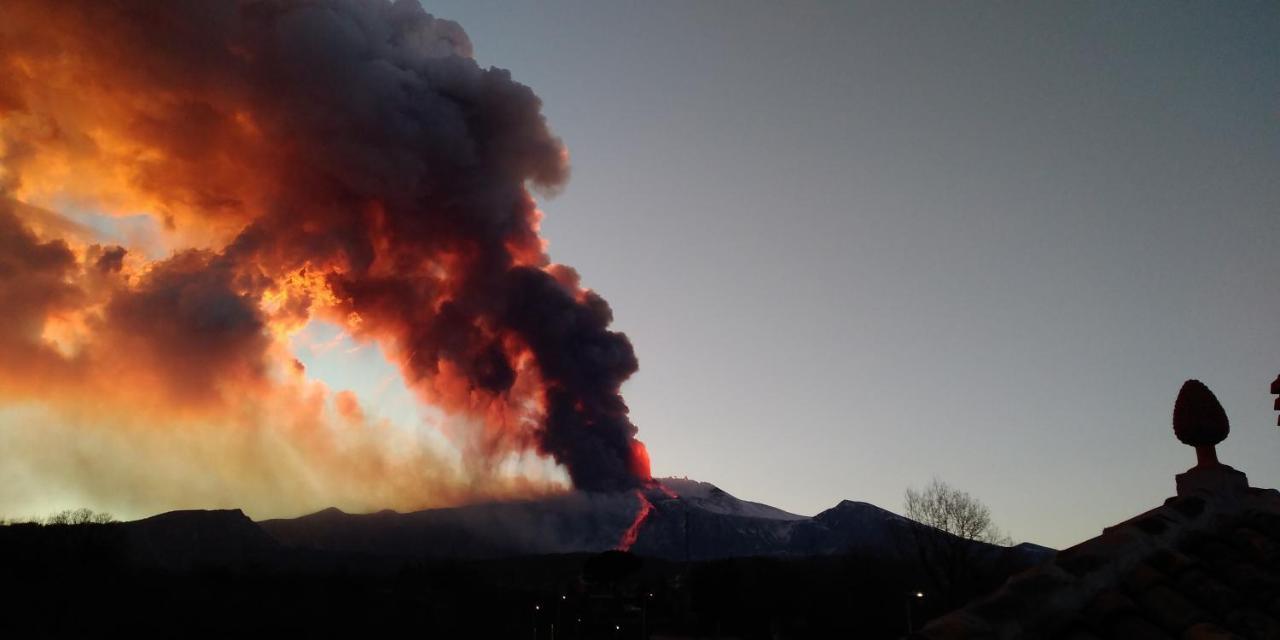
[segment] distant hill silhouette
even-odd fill
[[[208,568],[242,569],[254,563],[262,563],[282,552],[282,545],[239,510],[221,510],[213,511],[193,510],[169,512],[134,522],[108,526],[122,530],[127,546],[128,560],[135,565],[168,570],[185,571]]]
[[[904,602],[904,594],[918,589],[923,576],[898,547],[912,522],[871,504],[845,501],[811,518],[736,498],[711,484],[685,480],[664,481],[678,497],[656,489],[645,495],[653,507],[630,553],[611,551],[634,520],[640,502],[634,493],[573,492],[539,499],[400,513],[348,514],[333,508],[297,518],[254,522],[239,510],[175,511],[132,522],[43,526],[27,523],[0,527],[0,582],[14,615],[0,617],[0,635],[85,637],[109,631],[137,637],[281,635],[316,637],[387,635],[408,632],[428,637],[510,638],[549,635],[553,622],[565,632],[555,637],[613,637],[616,626],[632,630],[619,637],[637,637],[637,625],[709,637],[724,629],[748,638],[772,628],[791,629],[793,637],[897,637],[904,628],[905,605],[921,620],[942,612],[940,601]],[[1052,554],[1051,550],[1026,544],[1008,548],[981,545],[982,565],[972,595],[994,588],[1008,575]]]

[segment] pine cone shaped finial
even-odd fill
[[[1229,421],[1223,408],[1211,390],[1200,381],[1192,379],[1183,384],[1175,402],[1173,417],[1173,426],[1175,434],[1181,442],[1194,447],[1212,447],[1225,439],[1229,432]]]
[[[1280,375],[1277,375],[1277,378],[1271,383],[1270,390],[1271,394],[1280,396]],[[1277,397],[1273,406],[1276,411],[1280,411],[1280,397]],[[1277,418],[1277,425],[1280,426],[1280,415]]]

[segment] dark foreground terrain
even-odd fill
[[[43,526],[23,523],[0,528],[0,576],[5,592],[0,637],[113,635],[182,637],[272,634],[291,638],[402,633],[428,638],[628,638],[663,637],[816,638],[835,637],[890,638],[962,601],[997,586],[1008,575],[1039,559],[1020,552],[986,557],[947,598],[915,595],[929,580],[905,555],[860,551],[819,556],[748,557],[681,561],[613,551],[498,558],[453,559],[377,552],[374,540],[361,551],[322,549],[283,542],[238,511],[172,512],[137,522]]]

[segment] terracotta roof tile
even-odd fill
[[[1103,640],[1100,636],[1094,634],[1089,629],[1082,626],[1075,626],[1066,630],[1059,636],[1061,640]]]
[[[1126,592],[1141,592],[1151,588],[1168,582],[1168,576],[1162,571],[1154,567],[1150,561],[1144,561],[1136,566],[1129,574],[1123,577],[1122,585]]]
[[[1175,637],[1139,616],[1130,614],[1115,619],[1109,626],[1110,630],[1108,637],[1117,640],[1168,640]]]
[[[1190,628],[1181,635],[1182,640],[1243,640],[1243,637],[1226,630],[1212,623],[1200,623]]]
[[[1229,613],[1226,619],[1228,627],[1249,638],[1268,639],[1280,638],[1280,621],[1253,608],[1242,608]]]
[[[1060,552],[1052,561],[1012,578],[992,596],[931,623],[915,637],[935,639],[968,638],[1071,638],[1076,640],[1167,638],[1190,640],[1216,640],[1220,638],[1280,638],[1280,494],[1270,490],[1251,490],[1226,496],[1205,495],[1170,499],[1162,506],[1110,528],[1097,537]]]
[[[1193,569],[1180,576],[1176,583],[1178,590],[1189,598],[1219,617],[1224,616],[1236,605],[1236,594],[1226,585],[1199,569]]]
[[[1280,491],[1250,488],[1245,474],[1219,462],[1214,447],[1229,431],[1224,411],[1204,384],[1188,380],[1175,402],[1174,429],[1180,439],[1196,448],[1197,466],[1174,477],[1178,494],[1157,507],[1104,530],[1101,535],[1059,552],[1052,560],[1013,577],[991,596],[929,623],[915,638],[938,640],[971,638],[1096,640],[1105,639],[1144,640],[1148,639],[1221,640],[1231,638],[1280,639]],[[1272,393],[1280,393],[1280,376],[1272,386]]]
[[[1145,617],[1173,634],[1178,635],[1195,624],[1210,621],[1210,615],[1179,593],[1164,585],[1158,585],[1136,596]]]

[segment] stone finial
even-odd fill
[[[1217,463],[1215,445],[1223,441],[1229,433],[1229,421],[1223,408],[1211,390],[1200,381],[1192,379],[1183,384],[1175,402],[1173,414],[1173,426],[1176,437],[1182,442],[1196,448],[1199,463],[1203,466],[1211,466]]]
[[[1175,402],[1172,420],[1175,434],[1180,441],[1196,448],[1197,465],[1188,471],[1177,476],[1178,494],[1182,496],[1206,492],[1212,494],[1234,493],[1248,488],[1247,479],[1244,474],[1218,461],[1215,446],[1226,438],[1230,431],[1229,421],[1224,409],[1210,389],[1201,382],[1195,379],[1184,382]]]

